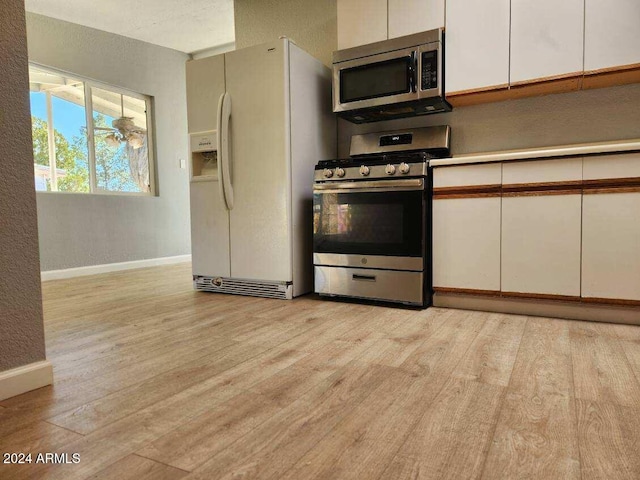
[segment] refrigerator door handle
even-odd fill
[[[224,93],[221,100],[222,106],[219,105],[220,114],[219,129],[221,133],[219,144],[219,162],[222,174],[221,178],[223,195],[228,210],[232,210],[234,205],[234,198],[231,177],[231,170],[229,136],[229,132],[231,116],[231,98],[229,93]]]
[[[222,159],[223,153],[222,144],[223,132],[222,113],[224,101],[226,93],[220,94],[217,110],[217,143],[218,148],[217,155],[217,166],[218,180],[220,184],[219,192],[222,203],[226,206],[226,202],[224,190]]]

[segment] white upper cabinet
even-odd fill
[[[584,69],[588,71],[623,65],[640,63],[640,0],[585,0],[585,52]]]
[[[510,0],[447,0],[446,22],[445,85],[448,93],[486,88],[492,86],[506,86],[509,82],[509,56]]]
[[[559,76],[583,71],[584,0],[511,0],[511,37],[510,82],[514,83],[543,78]],[[631,3],[638,0],[627,0]],[[608,8],[615,8],[611,4]],[[485,24],[484,29],[489,30]]]
[[[337,9],[338,50],[345,49],[384,40],[388,38],[387,17],[387,0],[338,0]]]
[[[434,29],[440,28],[445,26],[445,0],[388,0],[388,38],[394,38]]]

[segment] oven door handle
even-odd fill
[[[350,182],[333,182],[314,185],[314,193],[347,193],[370,192],[389,190],[396,191],[417,191],[426,189],[424,179],[403,179],[401,180],[360,181]]]

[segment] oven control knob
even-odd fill
[[[337,167],[335,171],[335,175],[336,173],[337,177],[339,177],[341,178],[345,176],[345,171],[343,168],[339,167]]]
[[[394,175],[396,171],[396,167],[394,165],[390,164],[388,164],[385,168],[385,172],[389,175]]]
[[[370,169],[369,167],[365,165],[361,165],[359,171],[362,176],[368,176],[370,173]]]
[[[408,174],[410,171],[410,165],[405,162],[402,162],[399,166],[399,170],[401,174]]]
[[[323,174],[325,178],[331,178],[333,175],[333,171],[330,169],[324,169],[324,170]]]

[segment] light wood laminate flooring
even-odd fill
[[[314,296],[285,301],[193,292],[189,265],[175,265],[43,283],[47,356],[54,366],[55,385],[0,402],[0,452],[33,452],[78,454],[80,463],[57,465],[0,465],[0,479],[224,480],[229,479],[554,479],[640,479],[640,327],[603,324],[434,308],[421,311],[322,300]]]

